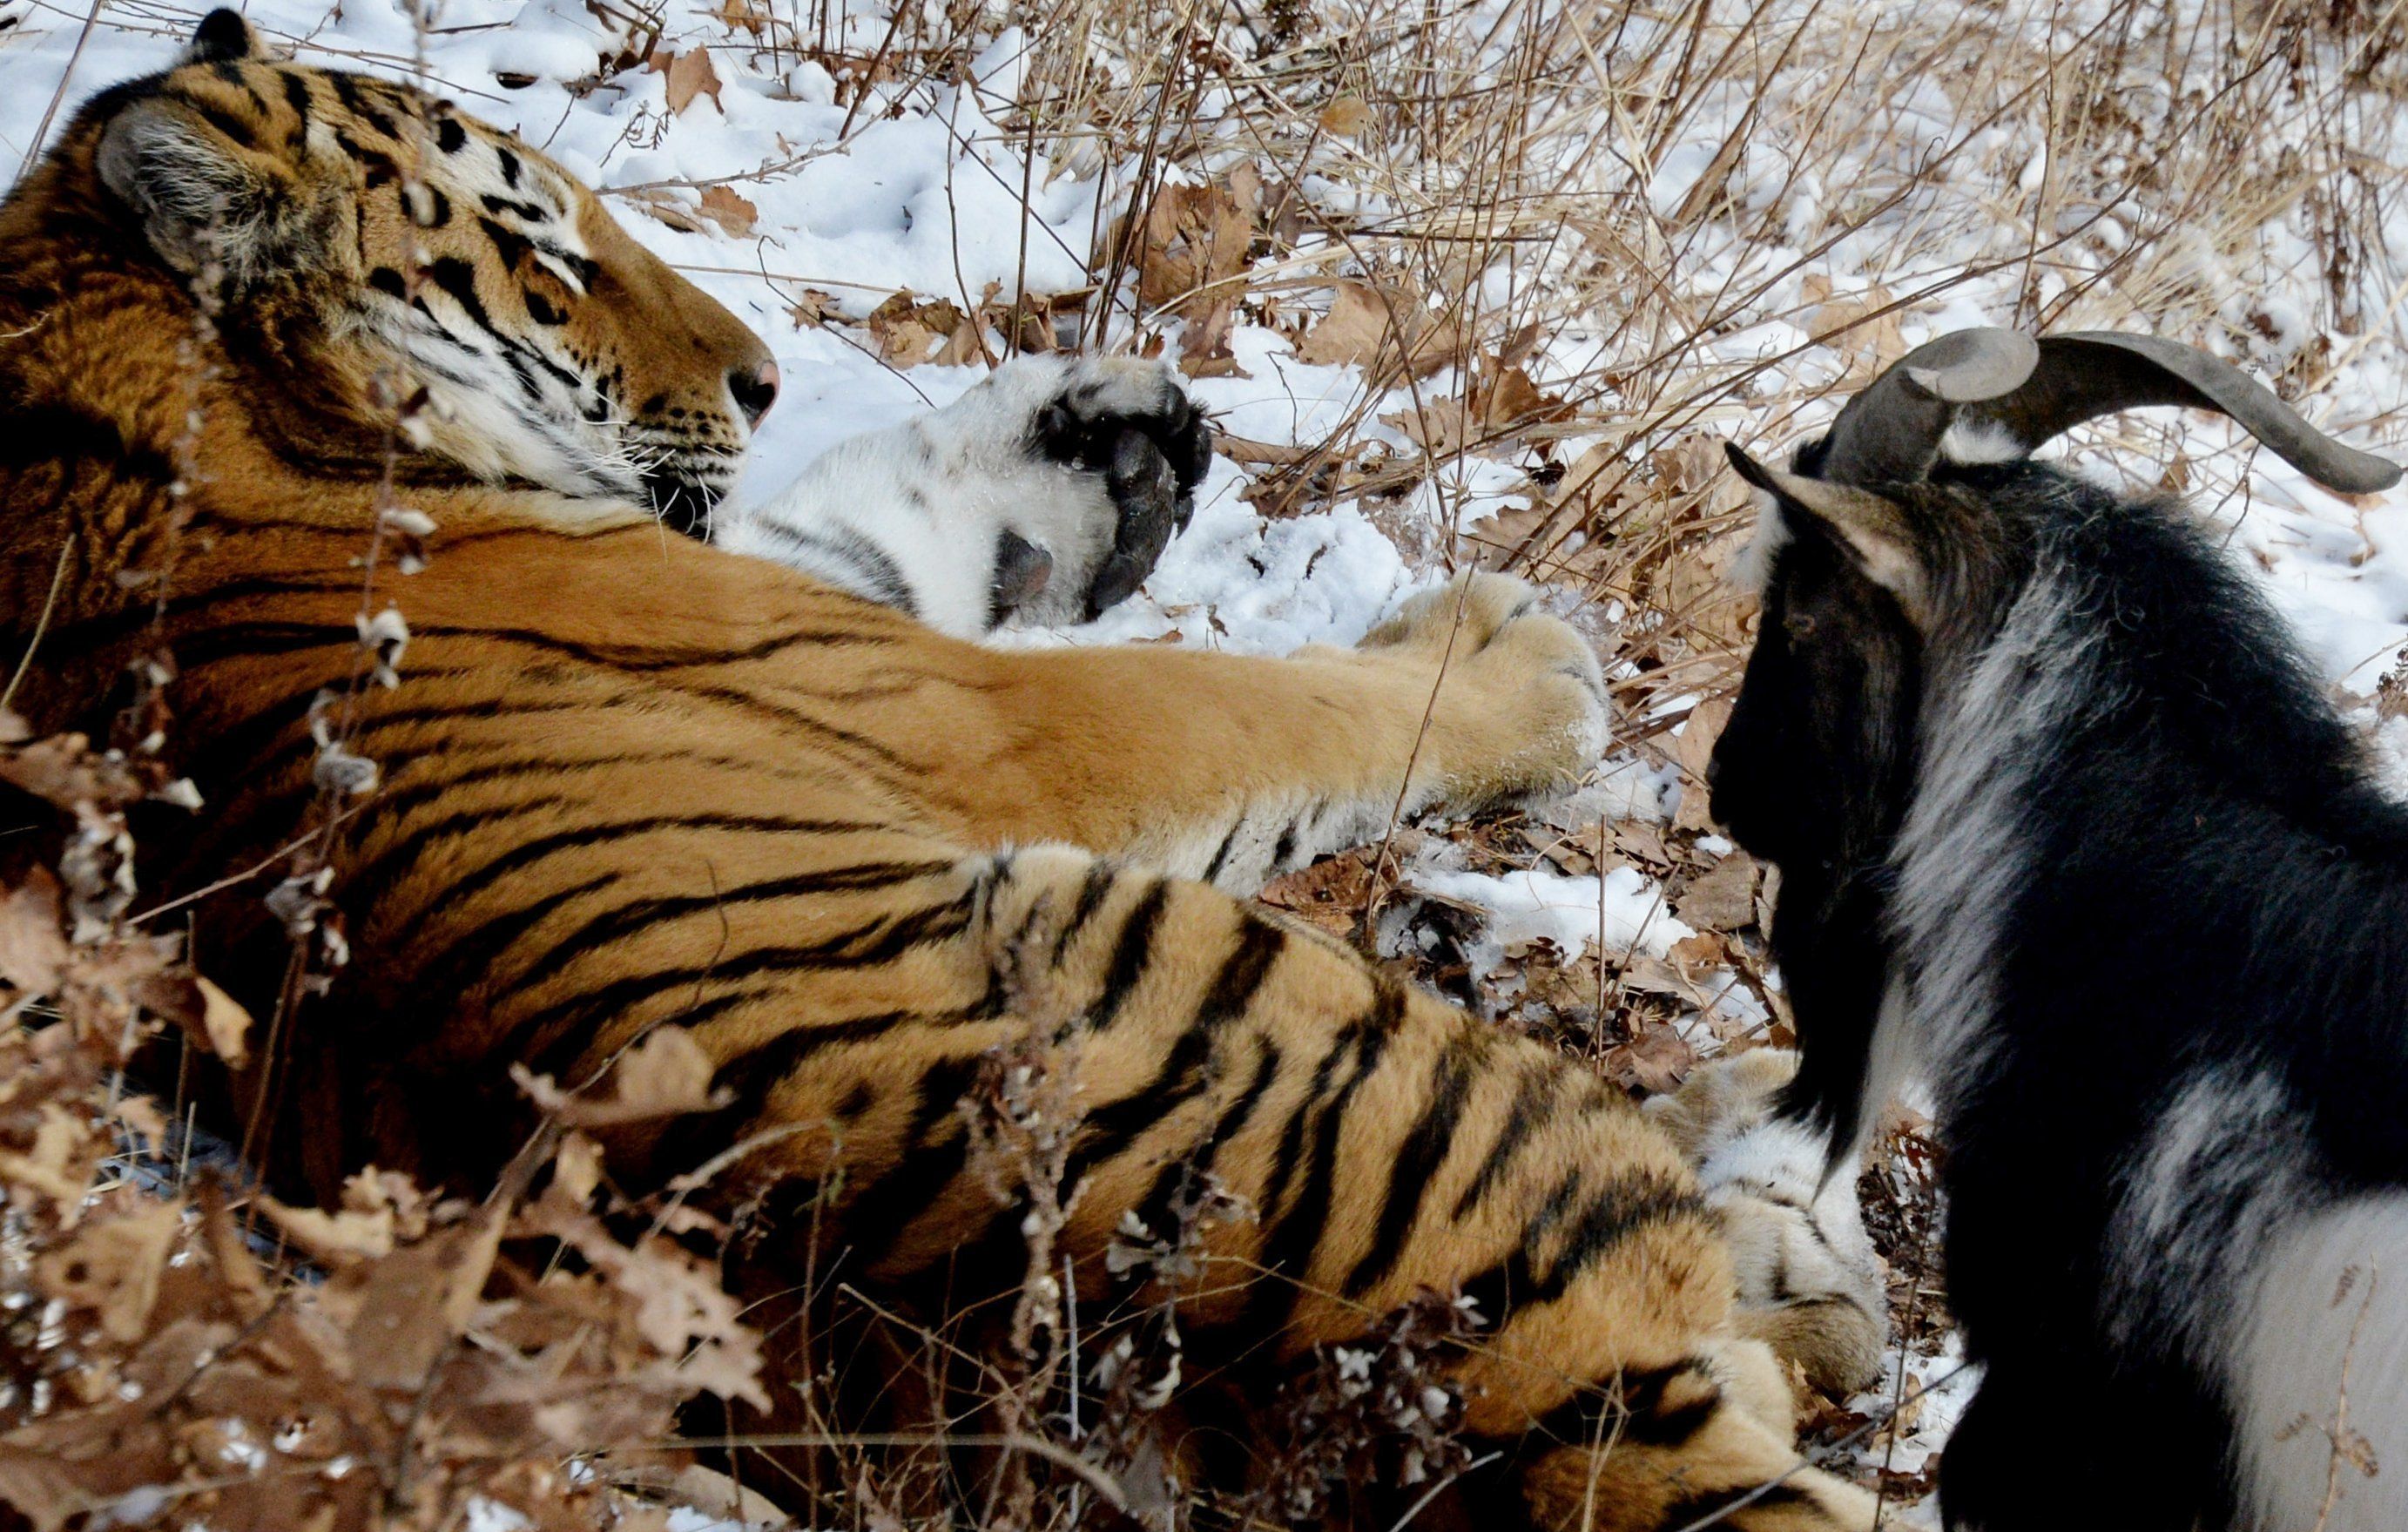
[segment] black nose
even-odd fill
[[[779,371],[774,362],[764,362],[753,371],[737,369],[729,372],[728,382],[733,398],[750,425],[757,425],[775,401],[779,389]]]

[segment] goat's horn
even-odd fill
[[[2073,426],[2102,415],[2150,406],[2177,405],[2222,412],[2311,479],[2340,493],[2365,494],[2388,489],[2402,478],[2400,466],[2345,446],[2312,426],[2265,388],[2226,363],[2188,346],[2151,336],[2089,331],[2032,340],[2006,330],[1978,329],[1953,333],[1919,347],[1849,401],[1834,424],[1817,471],[1828,480],[1858,484],[1920,480],[1929,472],[1945,432],[1954,424],[1987,429],[2026,454]]]
[[[2314,427],[2267,389],[2229,364],[2194,348],[2155,336],[2086,331],[2041,339],[2039,365],[2028,382],[2012,394],[1968,407],[1960,419],[2002,431],[2028,452],[2073,426],[2104,414],[2150,406],[2177,405],[2222,412],[2307,477],[2337,492],[2364,494],[2388,489],[2401,480],[2401,468],[2384,459],[2347,447]]]
[[[2010,330],[1983,328],[1956,331],[1918,347],[1851,398],[1833,424],[1818,471],[1825,480],[1859,485],[1918,480],[1926,477],[1936,460],[1942,436],[1966,408],[2013,395],[2032,378],[2042,354],[2030,337]]]

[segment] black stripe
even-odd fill
[[[419,966],[410,989],[437,1006],[456,1007],[464,990],[484,978],[494,962],[525,935],[566,904],[616,881],[616,872],[609,872],[554,892],[482,922],[449,944],[436,959]]]
[[[1503,1173],[1515,1153],[1542,1123],[1553,1119],[1550,1109],[1560,1080],[1559,1069],[1550,1063],[1532,1066],[1524,1076],[1499,1133],[1471,1181],[1459,1196],[1450,1216],[1458,1223],[1475,1210]]]
[[[1156,880],[1125,920],[1102,992],[1090,1014],[1091,1026],[1099,1033],[1110,1028],[1128,995],[1142,978],[1149,960],[1152,938],[1163,916],[1168,895],[1168,882]]]
[[[1268,870],[1274,874],[1287,866],[1294,852],[1304,817],[1300,815],[1288,823],[1278,838],[1273,850]]]
[[[1202,875],[1202,881],[1208,883],[1215,882],[1224,867],[1237,838],[1246,822],[1246,816],[1242,810],[1218,846]]]
[[[1502,1260],[1459,1283],[1458,1292],[1473,1303],[1475,1310],[1492,1329],[1501,1329],[1520,1303],[1534,1296],[1541,1285],[1534,1272],[1534,1250],[1577,1197],[1584,1180],[1583,1168],[1574,1165],[1526,1222],[1512,1246]]]
[[[651,928],[665,926],[692,915],[745,905],[829,894],[883,889],[952,870],[959,864],[949,860],[854,864],[775,878],[705,894],[639,897],[600,913],[548,946],[543,954],[512,980],[513,989],[530,989],[552,978],[588,952]]]
[[[969,895],[900,914],[888,913],[810,944],[752,949],[723,956],[711,963],[625,977],[546,1005],[511,1024],[503,1051],[530,1048],[538,1071],[555,1073],[582,1055],[594,1037],[630,1009],[671,990],[712,981],[735,981],[772,974],[867,966],[889,961],[914,948],[958,936],[971,921]]]
[[[344,107],[388,139],[398,140],[400,136],[392,118],[369,103],[363,78],[349,72],[328,70],[325,74]]]
[[[1100,908],[1118,878],[1118,868],[1112,862],[1099,858],[1088,866],[1069,917],[1055,937],[1051,965],[1059,966],[1068,949]]]
[[[1349,1296],[1359,1296],[1388,1275],[1401,1255],[1406,1238],[1419,1216],[1431,1181],[1451,1151],[1455,1129],[1471,1093],[1475,1066],[1485,1054],[1478,1034],[1468,1030],[1448,1045],[1435,1068],[1429,1102],[1393,1159],[1374,1239],[1345,1280],[1342,1291]]]
[[[110,466],[113,477],[132,478],[162,490],[179,478],[171,454],[151,446],[129,444],[117,422],[90,411],[56,404],[36,404],[10,408],[7,429],[0,432],[0,469],[20,470],[52,463],[73,467],[87,460]],[[139,609],[147,623],[149,607]]]
[[[1703,1213],[1703,1202],[1696,1193],[1677,1184],[1641,1176],[1621,1179],[1591,1199],[1567,1229],[1562,1248],[1555,1254],[1538,1295],[1544,1301],[1560,1296],[1613,1247],[1641,1230],[1684,1216]]]
[[[665,1134],[651,1157],[665,1175],[681,1173],[735,1142],[738,1135],[758,1124],[770,1095],[812,1057],[826,1048],[881,1038],[913,1020],[939,1020],[898,1011],[795,1025],[761,1045],[725,1061],[714,1074],[711,1089],[729,1093],[726,1107],[679,1118]],[[723,997],[722,1009],[779,995],[775,986],[734,992]],[[695,1013],[680,1017],[680,1025],[696,1025]]]
[[[1092,1110],[1081,1129],[1077,1147],[1065,1162],[1064,1184],[1075,1188],[1093,1167],[1207,1089],[1220,1036],[1246,1009],[1286,943],[1286,933],[1263,922],[1246,920],[1198,1011],[1167,1052],[1153,1080],[1131,1095]]]
[[[1247,1087],[1226,1106],[1203,1138],[1188,1154],[1163,1166],[1148,1193],[1136,1204],[1139,1216],[1158,1238],[1174,1238],[1174,1201],[1182,1188],[1214,1172],[1221,1150],[1245,1127],[1278,1073],[1283,1055],[1277,1044],[1265,1038],[1260,1042],[1255,1071]]]
[[[440,890],[444,909],[456,909],[503,878],[521,872],[555,855],[668,830],[808,835],[822,835],[873,831],[887,827],[875,823],[691,812],[645,816],[638,819],[577,826],[523,841],[452,881]],[[357,868],[342,882],[341,897],[364,909],[374,908],[384,897],[386,883],[397,884],[409,871],[403,867],[388,881],[374,876],[388,859],[383,855]],[[521,799],[502,809],[483,811],[486,818],[505,817],[509,813],[568,799]],[[414,913],[401,938],[409,940],[426,912]]]
[[[968,1136],[957,1128],[942,1143],[931,1142],[936,1132],[953,1117],[955,1106],[975,1081],[980,1061],[976,1056],[941,1060],[927,1069],[919,1082],[917,1103],[896,1162],[883,1173],[870,1180],[847,1205],[847,1237],[868,1265],[875,1266],[963,1170],[968,1159]]]
[[[1402,1016],[1405,994],[1394,984],[1382,982],[1368,1013],[1349,1027],[1353,1056],[1348,1076],[1320,1108],[1297,1193],[1290,1205],[1270,1227],[1262,1244],[1261,1265],[1269,1281],[1257,1281],[1246,1305],[1244,1328],[1254,1335],[1275,1334],[1284,1329],[1310,1274],[1312,1255],[1327,1230],[1329,1210],[1334,1194],[1339,1144],[1353,1095],[1378,1067],[1383,1052]]]
[[[1691,1357],[1667,1367],[1625,1370],[1617,1378],[1581,1391],[1542,1416],[1532,1427],[1532,1433],[1564,1446],[1590,1450],[1627,1445],[1673,1450],[1687,1442],[1725,1407],[1726,1400],[1704,1363]],[[1692,1378],[1707,1385],[1701,1392],[1674,1405],[1666,1402],[1674,1383]],[[1694,1516],[1667,1519],[1661,1525],[1669,1529],[1687,1525]]]

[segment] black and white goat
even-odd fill
[[[2075,422],[2138,405],[2218,408],[2315,480],[2349,493],[2388,488],[2399,470],[2326,438],[2238,371],[2190,349],[2132,336],[1965,331],[1927,345],[1857,395],[1785,474],[1731,453],[1769,503],[1758,541],[1762,628],[1713,770],[1714,809],[1741,843],[1782,870],[1773,939],[1798,1013],[1804,1064],[1785,1110],[1828,1127],[1843,1153],[1901,1075],[1918,1070],[1936,1090],[1946,1158],[1948,1284],[1983,1380],[1942,1466],[1942,1511],[1959,1531],[2408,1532],[2408,809],[2378,792],[2356,741],[2261,596],[2176,502],[2117,494],[2026,455]],[[2087,1449],[2098,1460],[2070,1505],[2064,1466]]]

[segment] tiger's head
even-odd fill
[[[206,17],[176,66],[101,93],[83,111],[52,160],[54,198],[86,188],[94,218],[147,244],[150,254],[217,309],[216,327],[230,358],[265,386],[249,398],[258,427],[294,458],[332,470],[381,461],[391,443],[397,378],[425,391],[409,416],[410,446],[480,480],[537,485],[582,501],[647,502],[676,529],[696,534],[736,475],[752,430],[775,397],[779,377],[766,347],[741,322],[628,236],[594,193],[535,149],[431,95],[388,80],[269,59],[242,18],[222,9]]]

